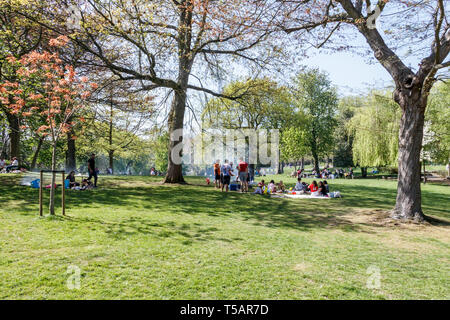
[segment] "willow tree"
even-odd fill
[[[402,111],[399,132],[398,184],[396,202],[391,214],[392,218],[403,219],[425,220],[422,209],[420,179],[420,158],[423,137],[425,112],[430,91],[439,76],[439,70],[450,66],[450,62],[446,60],[450,51],[450,26],[448,20],[450,2],[442,0],[416,1],[390,0],[379,0],[373,4],[368,0],[306,0],[286,1],[286,16],[290,16],[290,23],[282,26],[284,31],[301,37],[311,35],[316,47],[342,50],[347,49],[359,50],[355,30],[367,43],[369,50],[361,52],[368,57],[370,52],[391,76],[395,84],[394,99],[399,105]],[[416,66],[411,68],[405,57],[412,56],[421,62]],[[377,21],[382,21],[383,29],[377,26]]]
[[[374,92],[364,99],[363,105],[355,110],[355,115],[347,123],[347,127],[349,134],[353,139],[353,161],[363,167],[367,167],[396,166],[398,155],[398,139],[396,134],[399,128],[399,122],[401,115],[400,109],[398,106],[387,93],[380,93]]]
[[[215,1],[210,0],[85,0],[82,7],[77,7],[78,1],[67,1],[63,3],[72,4],[70,11],[59,1],[39,1],[41,16],[23,15],[37,21],[56,32],[65,33],[69,30],[55,27],[53,21],[69,21],[73,31],[70,39],[89,53],[93,59],[89,65],[104,68],[123,80],[134,80],[139,82],[139,90],[152,90],[163,89],[171,92],[173,98],[168,114],[168,130],[170,137],[168,167],[165,182],[170,183],[184,182],[181,162],[174,159],[182,159],[176,150],[181,150],[178,145],[184,141],[182,137],[188,90],[194,90],[217,96],[222,95],[201,81],[209,74],[230,74],[231,64],[227,56],[263,67],[277,50],[261,50],[261,44],[273,31],[272,22],[279,12],[274,8],[280,6],[276,2],[248,0]]]

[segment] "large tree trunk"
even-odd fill
[[[391,216],[396,219],[407,219],[419,221],[424,221],[424,216],[421,206],[421,174],[420,155],[422,147],[425,108],[427,103],[420,98],[415,100],[405,96],[401,96],[397,99],[403,111],[401,119],[399,137],[398,181],[396,204],[392,212]]]
[[[76,169],[76,142],[73,138],[74,133],[72,131],[67,134],[67,143],[66,164],[66,171],[68,172],[75,171]]]
[[[39,140],[38,145],[34,154],[30,168],[31,171],[35,169],[37,161],[38,155],[39,157],[40,150],[41,150],[44,139],[42,136]]]
[[[169,118],[169,131],[170,139],[169,144],[168,167],[167,173],[164,182],[167,183],[185,183],[183,176],[181,159],[182,155],[183,127],[186,99],[186,92],[176,91],[173,100]]]
[[[9,134],[10,140],[10,155],[9,153],[10,158],[16,157],[18,159],[19,163],[21,162],[20,157],[20,118],[15,115],[8,113],[7,114],[7,119],[10,130]]]
[[[192,39],[192,11],[188,7],[180,8],[180,16],[178,28],[178,33],[179,37],[178,42],[178,74],[177,85],[174,89],[174,96],[168,120],[169,134],[170,139],[169,144],[168,168],[164,183],[185,183],[182,171],[182,164],[181,160],[183,144],[183,127],[186,104],[188,82],[195,56],[191,49]]]

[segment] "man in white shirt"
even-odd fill
[[[7,173],[11,171],[14,168],[18,169],[18,165],[19,165],[18,161],[16,157],[13,157],[12,160],[11,164],[8,166],[6,166],[6,171]]]
[[[4,158],[0,158],[0,170],[1,170],[6,166],[6,162],[5,162]]]

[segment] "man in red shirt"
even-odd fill
[[[248,192],[248,184],[247,180],[248,172],[248,163],[246,163],[241,157],[239,164],[238,163],[239,173],[239,178],[241,186],[241,192]]]

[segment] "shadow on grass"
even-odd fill
[[[90,191],[68,191],[66,205],[70,213],[70,208],[80,208],[104,210],[105,207],[115,207],[147,214],[157,211],[166,212],[173,214],[204,215],[217,218],[230,216],[248,222],[273,228],[290,228],[302,230],[334,228],[347,232],[368,232],[363,224],[356,224],[348,219],[349,214],[359,214],[364,209],[390,210],[395,202],[395,189],[356,185],[339,185],[339,189],[345,198],[340,199],[277,199],[258,195],[233,193],[222,193],[211,187],[198,186],[201,180],[193,179],[193,184],[185,186],[175,185],[161,185],[159,179],[150,180],[146,178],[132,180],[128,177],[119,179],[105,187]],[[191,241],[211,239],[215,230],[208,230],[200,225],[188,226],[166,223],[155,223],[153,217],[140,215],[133,218],[125,218],[116,223],[108,223],[103,220],[94,218],[69,218],[74,223],[91,223],[97,226],[104,225],[104,231],[116,238],[123,238],[137,233],[154,235],[160,237],[181,236]],[[35,215],[38,209],[38,190],[20,186],[0,184],[1,201],[7,210],[17,210],[24,214]],[[449,212],[441,203],[448,203],[448,195],[423,191],[425,213],[448,219]],[[125,188],[116,181],[123,181],[128,184]],[[135,182],[139,187],[131,187]],[[188,228],[194,228],[188,232]]]

